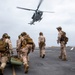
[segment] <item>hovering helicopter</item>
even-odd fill
[[[35,24],[33,23],[39,21],[39,23],[42,19],[43,12],[51,13],[55,13],[54,12],[46,11],[40,11],[39,8],[43,0],[40,0],[39,4],[38,5],[36,10],[32,9],[25,8],[19,7],[16,8],[21,9],[31,11],[35,11],[32,17],[32,21],[29,23],[30,25]]]

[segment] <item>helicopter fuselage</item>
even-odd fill
[[[40,11],[39,8],[41,4],[43,1],[44,0],[40,0],[39,5],[38,3],[37,9],[34,10],[34,9],[25,8],[21,7],[17,7],[17,8],[30,11],[35,11],[32,17],[32,21],[28,24],[32,24],[31,25],[35,23],[33,22],[41,21],[42,19],[43,12],[52,13],[54,12],[42,11]]]
[[[41,11],[37,11],[33,14],[32,18],[35,23],[36,20],[36,22],[41,20],[42,18],[43,12]]]

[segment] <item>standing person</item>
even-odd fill
[[[64,31],[63,32],[61,27],[57,27],[58,33],[58,38],[57,43],[59,44],[60,42],[60,46],[61,52],[59,58],[63,60],[64,61],[68,60],[67,59],[66,52],[66,45],[68,41],[68,37],[67,39],[66,34]]]
[[[7,33],[4,33],[2,37],[2,39],[0,39],[0,42],[4,44],[0,45],[0,60],[1,64],[0,65],[0,75],[3,75],[4,68],[6,67],[7,61],[8,61],[10,56],[8,55],[10,55],[10,51],[8,50],[12,50],[12,45],[8,37],[9,37]]]
[[[38,41],[40,52],[40,57],[44,58],[45,56],[45,47],[46,43],[45,45],[46,40],[45,37],[44,37],[42,32],[39,33]]]
[[[26,40],[27,34],[26,32],[22,32],[21,35],[21,37],[19,43],[17,47],[19,48],[17,48],[19,51],[20,57],[23,63],[24,67],[25,74],[26,73],[28,73],[29,63],[28,65],[27,57],[28,49]]]

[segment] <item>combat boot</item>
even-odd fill
[[[67,59],[62,59],[62,61],[67,61]]]
[[[61,60],[63,61],[67,61],[66,55],[63,56],[65,57]]]
[[[28,73],[29,66],[30,65],[26,64],[24,66],[25,73]]]
[[[45,54],[43,54],[42,58],[46,57],[45,56]]]
[[[67,59],[65,58],[63,59],[61,60],[63,61],[67,61]]]

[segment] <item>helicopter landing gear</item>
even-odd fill
[[[35,25],[34,22],[35,21],[31,21],[31,22],[27,24],[34,25]]]

